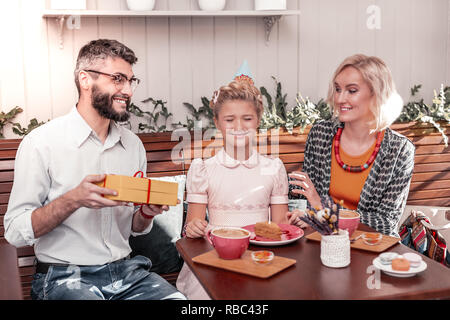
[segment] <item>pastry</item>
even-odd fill
[[[406,259],[400,256],[401,257],[396,258],[392,260],[392,270],[399,271],[409,271],[410,267],[410,263],[409,260]]]
[[[409,261],[411,267],[419,267],[421,263],[422,259],[420,255],[413,253],[407,253],[403,254],[403,257]]]
[[[259,222],[255,224],[255,235],[258,236],[274,240],[281,240],[282,231],[281,229],[276,223],[272,222],[271,223],[267,222]]]
[[[386,265],[390,265],[393,259],[397,258],[399,256],[397,253],[393,252],[385,252],[379,255],[379,259],[381,263],[381,264]]]

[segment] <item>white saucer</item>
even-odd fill
[[[277,241],[265,241],[255,240],[251,238],[249,242],[254,245],[265,246],[271,246],[269,247],[276,246],[280,246],[291,243],[299,239],[304,235],[302,234],[303,235],[299,235],[294,238],[288,239],[284,239]],[[253,231],[251,234],[253,234],[250,236],[254,238],[255,236],[254,232]]]
[[[388,275],[395,277],[410,277],[414,276],[419,273],[425,271],[427,267],[427,264],[422,260],[420,265],[417,267],[412,267],[407,271],[401,271],[393,270],[391,266],[391,264],[387,265],[382,264],[380,261],[379,257],[378,257],[373,260],[373,265],[377,268],[381,270]]]
[[[251,225],[245,226],[243,228],[251,232],[250,243],[254,245],[265,246],[279,246],[291,243],[297,240],[304,236],[304,231],[300,228],[296,226],[287,224],[279,224],[279,226],[284,232],[282,236],[281,235],[281,240],[255,240],[256,236],[254,232],[255,224]]]

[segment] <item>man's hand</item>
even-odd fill
[[[84,178],[82,182],[76,187],[44,206],[33,211],[31,219],[34,234],[36,238],[40,237],[51,231],[60,224],[79,208],[84,207],[97,209],[105,207],[121,206],[126,204],[125,203],[104,198],[102,195],[115,195],[116,191],[95,185],[96,182],[104,181],[105,175],[102,175],[90,175]]]
[[[163,213],[164,211],[168,211],[169,210],[169,206],[165,205],[161,205],[145,204],[142,207],[144,214],[151,216],[156,216]]]
[[[106,174],[100,175],[90,175],[84,178],[82,182],[74,189],[68,192],[69,199],[71,199],[77,208],[84,207],[98,209],[105,207],[110,207],[127,205],[125,202],[117,201],[105,198],[103,195],[110,195],[114,196],[117,195],[117,191],[110,189],[101,187],[95,184],[96,183],[104,181]]]
[[[155,216],[161,214],[165,211],[169,211],[169,206],[165,205],[144,204],[135,214],[133,218],[132,230],[135,232],[143,232],[149,225]],[[177,204],[179,204],[181,200],[177,199]]]

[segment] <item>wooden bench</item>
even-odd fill
[[[23,299],[23,296],[18,267],[17,266],[17,251],[15,247],[8,243],[4,239],[0,239],[0,285],[0,300],[19,300]]]
[[[450,147],[445,147],[442,141],[442,136],[429,125],[416,128],[406,124],[392,126],[393,128],[408,137],[416,145],[415,166],[409,196],[407,203],[411,205],[450,206]],[[213,155],[222,146],[222,139],[218,137],[212,141],[204,140],[195,144],[193,140],[193,134],[190,135],[191,140],[182,152],[178,153],[176,162],[172,161],[172,151],[181,142],[172,140],[172,132],[153,134],[139,134],[147,152],[148,168],[147,176],[152,177],[169,176],[185,174],[189,168],[191,158],[201,156],[205,158]],[[288,172],[301,169],[306,140],[307,130],[302,134],[295,133],[292,135],[282,130],[278,134],[259,135],[259,146],[261,153],[271,154],[280,157]],[[21,139],[0,140],[0,239],[4,239],[4,225],[3,218],[6,211],[13,180],[14,160]],[[29,299],[33,271],[34,252],[32,247],[17,248],[18,262],[24,299]],[[174,285],[178,273],[161,275]],[[446,124],[444,128],[448,137],[450,131],[450,126]]]

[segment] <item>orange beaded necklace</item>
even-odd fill
[[[336,134],[336,138],[334,144],[334,150],[337,163],[345,170],[349,172],[361,172],[367,169],[374,161],[380,148],[381,143],[382,141],[383,135],[381,131],[377,133],[377,141],[373,152],[367,162],[360,166],[351,166],[344,163],[341,159],[339,152],[340,140],[343,129],[344,128],[338,128],[338,130]]]

